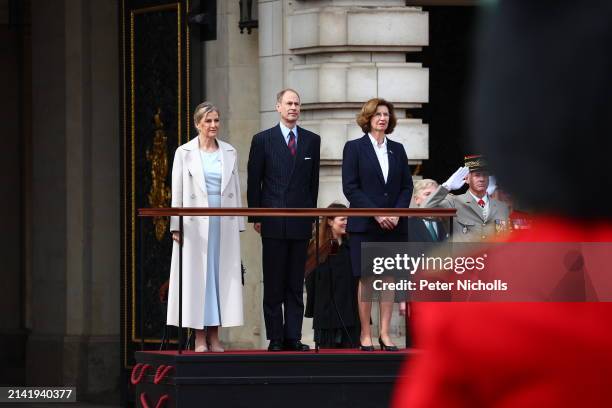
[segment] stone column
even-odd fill
[[[0,204],[0,212],[3,216],[3,226],[0,238],[0,258],[2,262],[2,294],[0,298],[0,384],[22,385],[25,380],[25,343],[27,335],[24,325],[26,319],[24,306],[26,295],[24,289],[26,264],[25,259],[27,235],[24,233],[27,228],[24,222],[27,211],[24,198],[26,192],[25,153],[30,134],[27,124],[29,117],[29,84],[28,69],[30,65],[26,54],[29,47],[29,17],[25,10],[21,26],[10,25],[9,12],[9,3],[0,4],[0,85],[4,96],[0,101],[0,114],[2,149],[0,153],[0,183],[5,197]]]
[[[119,150],[118,105],[117,2],[111,0],[97,1],[94,9],[87,0],[66,0],[62,2],[32,1],[32,119],[32,216],[31,225],[32,265],[30,311],[31,334],[28,340],[26,378],[29,385],[77,385],[79,399],[107,400],[113,397],[118,400],[119,348],[119,244]]]
[[[428,14],[417,7],[407,7],[403,0],[259,0],[260,113],[262,128],[270,127],[278,120],[274,108],[276,92],[285,87],[295,88],[301,95],[302,108],[301,125],[318,133],[322,138],[319,207],[326,206],[335,200],[347,202],[342,193],[340,168],[345,141],[360,137],[362,132],[355,123],[355,116],[364,102],[373,97],[382,97],[394,103],[399,117],[398,125],[391,138],[404,144],[412,165],[428,158],[428,126],[419,119],[407,117],[405,109],[420,106],[428,101],[429,73],[420,63],[408,62],[410,54],[428,45]],[[395,334],[399,335],[403,323],[394,317]],[[304,333],[310,332],[310,322],[305,322]]]

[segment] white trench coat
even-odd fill
[[[203,329],[206,285],[208,232],[209,228],[208,216],[183,216],[184,239],[183,252],[182,326],[197,329]],[[240,241],[239,232],[245,229],[244,218],[237,216],[222,216],[220,224],[219,301],[222,327],[239,326],[243,324],[243,299],[242,295]],[[175,154],[172,172],[172,207],[208,207],[208,198],[199,150],[198,137],[178,147]],[[221,207],[242,207],[240,187],[237,165],[237,150],[229,144],[217,139],[221,155],[222,178],[221,185]],[[168,302],[167,324],[178,326],[179,244],[173,241]],[[171,217],[170,231],[179,231],[179,217]]]

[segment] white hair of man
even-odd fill
[[[435,180],[431,179],[423,179],[415,182],[414,185],[413,193],[413,197],[418,195],[423,190],[432,186],[437,189],[438,185],[438,184]]]

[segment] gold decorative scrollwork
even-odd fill
[[[167,138],[165,134],[164,125],[161,119],[161,108],[157,107],[157,113],[153,116],[155,129],[152,149],[147,149],[146,154],[146,158],[151,164],[151,188],[147,196],[150,207],[156,208],[170,207],[171,191],[170,187],[166,185],[166,180],[168,173],[168,159]],[[162,240],[167,230],[169,221],[167,217],[156,217],[152,220],[155,226],[155,235],[158,241]]]

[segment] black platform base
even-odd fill
[[[136,352],[137,365],[131,378],[134,384],[136,406],[154,408],[160,403],[159,407],[246,407],[250,408],[265,407],[311,408],[340,407],[387,407],[402,362],[411,355],[411,351],[389,352],[361,352],[353,350],[322,350],[318,353],[313,351],[304,353],[286,352],[272,353],[264,351],[243,351],[219,353],[167,352]]]

